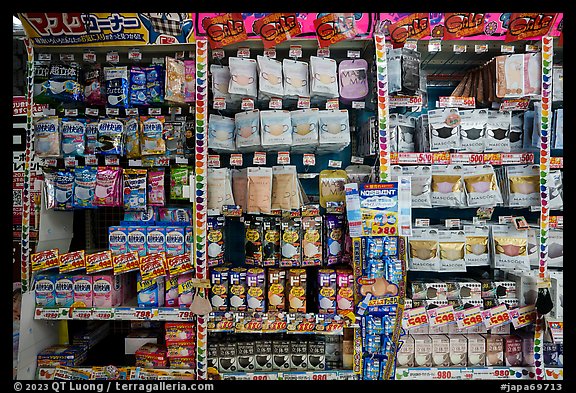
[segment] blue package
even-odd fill
[[[384,240],[385,241],[384,246],[384,255],[391,256],[398,256],[398,238],[396,237],[385,237]]]
[[[382,336],[381,339],[381,344],[379,352],[382,355],[388,357],[391,351],[392,347],[392,343],[389,337],[387,336]]]
[[[106,87],[107,105],[112,107],[125,108],[129,107],[129,87],[128,70],[126,66],[121,66],[117,67],[104,67],[104,74],[106,82]]]
[[[143,67],[137,67],[135,66],[130,68],[130,82],[129,86],[130,92],[130,104],[133,106],[146,105],[148,104],[147,93],[147,68]]]
[[[365,318],[365,330],[367,335],[378,335],[382,333],[382,318],[378,316],[372,315],[367,315]]]
[[[74,193],[72,204],[73,208],[97,208],[93,204],[94,192],[96,185],[97,168],[88,166],[89,167],[76,167],[74,170]]]
[[[96,153],[97,146],[98,126],[99,120],[94,118],[86,118],[85,129],[85,142],[84,155],[92,155]]]
[[[192,218],[192,209],[184,207],[158,207],[157,212],[157,219],[158,225],[183,225],[185,226],[190,225]]]
[[[82,102],[84,98],[83,90],[84,90],[80,82],[80,68],[75,62],[69,65],[65,64],[54,63],[50,65],[49,78],[46,84],[46,95],[59,101],[68,102]]]
[[[148,103],[152,104],[155,103],[164,103],[164,67],[161,65],[155,65],[148,68],[146,73],[147,81],[147,95]]]
[[[54,210],[73,210],[72,202],[74,182],[74,173],[67,171],[58,171],[56,176],[55,187],[55,198],[56,204]]]
[[[384,255],[384,247],[385,243],[384,238],[380,237],[370,237],[366,239],[366,257],[370,259],[381,259]]]
[[[366,276],[369,278],[376,278],[385,277],[384,261],[380,260],[369,259],[367,262],[365,272],[366,270]]]
[[[394,333],[393,332],[395,324],[395,315],[386,315],[381,318],[382,323],[381,328],[382,334],[384,334],[390,336]]]
[[[128,168],[123,171],[124,184],[123,187],[123,205],[125,211],[145,211],[147,206],[146,204],[147,200],[147,187],[146,183],[147,175],[147,170],[140,168]]]
[[[385,257],[386,273],[385,277],[387,281],[391,283],[398,284],[402,281],[403,277],[402,268],[402,262],[394,257]]]
[[[364,350],[369,353],[372,354],[376,354],[380,352],[382,340],[380,335],[374,334],[375,335],[370,335],[366,334],[364,340]]]
[[[368,357],[364,359],[364,374],[363,379],[366,380],[377,380],[379,379],[380,371],[380,360],[377,358],[372,358]]]
[[[34,149],[37,156],[42,158],[55,157],[61,157],[60,129],[59,120],[57,116],[45,116],[47,117],[36,118],[33,120],[34,124]]]
[[[118,119],[106,118],[108,119],[101,119],[98,123],[98,131],[96,149],[96,154],[109,155],[124,155],[124,122]]]
[[[84,156],[85,148],[85,141],[86,119],[80,118],[62,118],[60,126],[61,134],[61,143],[63,155],[65,157],[79,157]]]
[[[152,226],[156,224],[156,218],[157,214],[156,209],[152,206],[148,206],[145,211],[126,211],[124,215],[124,219],[120,225],[145,225]]]

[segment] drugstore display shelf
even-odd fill
[[[37,380],[67,379],[72,380],[103,380],[112,379],[106,367],[41,367],[37,369]],[[192,380],[196,379],[193,371],[189,369],[150,369],[138,367],[124,367],[127,377],[121,379],[138,380]]]
[[[399,152],[397,153],[391,153],[391,160],[392,164],[418,164],[422,165],[441,164],[447,165],[450,164],[472,164],[479,165],[483,164],[502,165],[534,164],[535,154],[531,152],[507,153],[461,153],[439,152],[416,153],[408,152]]]
[[[526,379],[536,379],[536,367],[467,367],[465,368],[396,368],[395,380],[503,380]],[[563,368],[545,368],[545,379],[550,380],[563,380]]]
[[[220,374],[223,380],[316,380],[320,381],[325,380],[354,380],[359,379],[359,374],[355,374],[352,370],[329,370],[327,371],[300,371],[278,372],[250,372],[224,373]]]

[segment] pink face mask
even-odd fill
[[[475,182],[471,184],[473,191],[479,193],[484,193],[489,191],[491,183],[487,181],[478,181],[480,182]]]
[[[502,250],[505,255],[515,257],[513,256],[518,256],[523,253],[522,248],[524,247],[511,244],[507,244],[509,245],[502,245],[498,247],[502,249]]]
[[[450,193],[453,191],[454,183],[446,182],[438,182],[437,185],[438,192],[446,194],[446,193]]]

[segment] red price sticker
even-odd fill
[[[278,152],[277,159],[277,164],[280,165],[289,165],[290,163],[290,153],[288,152]]]
[[[254,154],[253,161],[253,165],[266,165],[266,153],[264,152],[255,152]]]
[[[298,58],[302,57],[302,46],[300,45],[291,45],[289,49],[289,57],[294,58]]]
[[[511,322],[510,317],[508,314],[506,305],[504,303],[486,310],[483,310],[481,313],[485,325],[487,329],[491,329],[495,327],[503,325]]]
[[[220,156],[218,155],[208,155],[208,167],[211,168],[219,168],[221,164],[220,161]]]
[[[152,280],[159,277],[165,276],[166,274],[165,265],[166,267],[166,257],[164,251],[159,253],[149,254],[145,256],[139,258],[139,267],[142,279],[143,280]]]
[[[330,52],[329,48],[318,48],[317,51],[317,57],[328,57],[330,56]]]
[[[282,109],[282,99],[277,97],[272,97],[269,102],[269,109],[275,109],[279,110]]]
[[[77,320],[88,320],[92,319],[92,311],[91,309],[75,308],[71,310],[71,315],[72,319]]]
[[[98,161],[96,156],[94,155],[86,155],[84,158],[85,165],[90,166],[96,166],[98,165]]]
[[[142,58],[142,54],[139,49],[130,49],[128,53],[128,59],[134,61],[140,61]]]
[[[216,330],[226,331],[231,330],[232,330],[234,326],[234,322],[233,320],[229,318],[226,318],[221,320],[216,323]]]
[[[422,104],[422,96],[407,96],[400,95],[396,96],[391,96],[390,99],[390,106],[392,107],[407,106],[421,106]]]
[[[219,59],[221,59],[225,57],[225,53],[223,49],[219,48],[212,50],[212,58]]]
[[[273,321],[268,321],[263,325],[262,330],[264,332],[274,332],[285,331],[287,326],[287,324],[285,320],[271,320]]]
[[[77,163],[76,159],[73,157],[65,157],[64,159],[64,163],[65,167],[69,168],[70,167],[76,167]]]
[[[108,166],[118,166],[119,164],[119,157],[115,155],[106,155],[105,158],[105,165]]]
[[[417,50],[417,41],[415,40],[406,40],[404,44],[404,48],[411,50]]]
[[[461,329],[467,328],[478,325],[483,323],[483,319],[481,313],[481,306],[476,306],[467,309],[454,311],[454,314],[458,328]]]
[[[339,108],[339,100],[337,99],[328,99],[326,103],[326,110],[338,110]]]
[[[303,165],[310,166],[314,166],[316,163],[315,158],[315,154],[303,154]]]
[[[433,161],[433,154],[431,153],[417,153],[417,163],[420,164],[431,164]]]
[[[43,160],[43,166],[50,167],[56,167],[57,165],[57,159],[55,158],[47,158]]]
[[[528,109],[530,100],[529,98],[515,98],[513,99],[509,99],[503,100],[500,106],[499,111],[524,111]]]
[[[397,152],[390,152],[390,160],[392,164],[399,164],[399,153]]]
[[[58,309],[38,308],[36,310],[36,314],[35,319],[55,320],[59,319],[59,311]]]
[[[178,319],[188,321],[193,319],[194,318],[194,314],[192,311],[186,310],[179,310],[178,313]]]
[[[440,96],[439,99],[439,105],[441,108],[454,107],[468,109],[474,109],[476,105],[475,97],[463,96]]]
[[[35,253],[30,256],[31,262],[31,268],[32,272],[44,270],[60,266],[59,265],[59,249],[53,249],[49,250],[43,251]]]
[[[307,321],[303,321],[303,322],[298,323],[295,330],[297,331],[295,332],[312,332],[315,330],[316,324],[312,322]]]
[[[137,319],[148,320],[153,319],[157,314],[157,310],[149,309],[132,309],[132,311],[133,319]]]
[[[107,250],[107,251],[98,252],[93,254],[86,255],[86,273],[90,274],[99,272],[113,268],[113,259],[111,251]]]
[[[297,108],[300,109],[309,109],[310,107],[310,98],[308,97],[300,97],[299,95],[297,103]]]
[[[241,105],[241,109],[246,111],[255,109],[254,108],[254,100],[250,98],[242,98]]]
[[[222,110],[226,109],[226,105],[225,98],[223,97],[216,97],[215,99],[214,97],[213,108],[213,109],[220,110]]]
[[[236,153],[230,155],[230,165],[233,166],[242,166],[243,164],[243,155],[241,154]]]
[[[434,164],[438,164],[449,165],[450,163],[450,153],[448,152],[439,152],[437,153],[433,153],[433,162]]]
[[[194,268],[189,252],[184,254],[171,257],[168,257],[166,261],[169,276],[174,276],[192,271]]]
[[[264,49],[264,56],[275,59],[276,57],[276,49],[274,47],[270,48]]]
[[[562,169],[563,167],[563,157],[551,157],[550,160],[550,168],[553,169]]]
[[[94,309],[92,313],[92,319],[97,320],[107,320],[114,319],[114,313],[113,309]]]
[[[484,162],[493,165],[502,165],[502,158],[500,153],[484,153]]]
[[[86,267],[85,254],[84,249],[79,251],[71,252],[60,255],[59,270],[60,273],[66,273],[85,268]]]
[[[113,267],[114,275],[125,273],[130,271],[134,271],[139,269],[139,256],[137,251],[133,251],[113,256]]]
[[[237,51],[237,57],[245,58],[249,58],[250,56],[250,48],[248,47],[239,47]]]
[[[119,56],[118,52],[113,51],[106,53],[106,61],[110,63],[118,63],[119,61]]]
[[[529,325],[535,322],[536,318],[536,311],[534,305],[529,305],[524,307],[513,309],[508,311],[509,316],[514,329],[518,329],[525,326]]]
[[[454,311],[452,304],[451,305],[443,306],[427,310],[427,314],[429,322],[429,326],[433,327],[440,326],[455,322]]]
[[[91,51],[88,50],[83,53],[83,61],[87,63],[95,63],[96,61],[96,54],[92,51]]]
[[[402,327],[407,330],[415,328],[424,325],[428,325],[428,318],[425,306],[423,306],[416,308],[405,310],[403,317],[402,323]]]

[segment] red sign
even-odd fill
[[[159,253],[149,254],[139,258],[139,266],[141,277],[143,281],[150,280],[166,275],[166,269],[165,271],[166,261],[165,252],[161,252]]]
[[[482,34],[484,31],[485,18],[483,13],[444,13],[444,32],[443,39],[448,40],[458,39],[458,38],[475,35]]]
[[[520,40],[524,40],[541,36],[546,35],[552,26],[555,18],[557,14],[553,13],[512,13],[509,20],[508,28],[506,35],[505,42],[508,42]]]
[[[415,13],[409,16],[408,16],[389,26],[388,29],[390,39],[394,48],[402,47],[408,38],[416,40],[431,35],[429,17],[429,13]]]
[[[206,32],[211,48],[221,48],[228,45],[244,41],[247,39],[247,34],[244,26],[244,22],[241,13],[228,13],[212,18],[203,18],[202,25]]]
[[[26,97],[22,96],[13,96],[13,116],[27,116],[27,107],[28,109]],[[43,113],[43,109],[49,109],[49,104],[33,104],[33,114]]]
[[[314,20],[314,24],[320,48],[328,47],[330,45],[343,40],[355,37],[357,34],[355,23],[355,18],[353,13],[330,13]]]
[[[253,24],[253,31],[261,37],[265,49],[276,46],[280,43],[300,34],[301,32],[301,26],[297,19],[297,16],[293,13],[273,13],[257,20]]]

